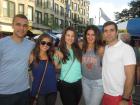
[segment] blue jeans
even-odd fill
[[[83,94],[85,101],[86,105],[100,105],[101,103],[102,98],[104,93],[103,91],[103,87],[102,80],[101,79],[95,80],[90,80],[84,77],[83,76],[82,83],[83,90]]]

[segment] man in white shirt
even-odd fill
[[[107,21],[103,26],[103,31],[104,37],[107,43],[106,47],[105,48],[105,52],[103,58],[103,68],[102,73],[104,92],[103,101],[103,105],[132,105],[132,101],[131,97],[133,85],[134,79],[135,70],[136,60],[134,51],[132,47],[127,44],[126,44],[120,40],[118,40],[118,29],[116,23],[115,23],[111,21]]]

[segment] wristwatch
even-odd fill
[[[122,97],[122,100],[127,101],[127,102],[130,101],[130,98],[128,98]]]

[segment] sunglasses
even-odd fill
[[[52,44],[51,42],[41,41],[40,44],[42,45],[46,45],[50,47]]]

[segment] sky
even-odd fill
[[[99,8],[103,8],[102,9],[104,12],[112,21],[115,20],[114,12],[120,12],[124,9],[126,8],[129,9],[129,8],[128,4],[133,0],[89,0],[90,2],[89,13],[89,17],[94,19],[94,22],[93,23],[97,25],[102,25],[102,23],[103,25],[105,21],[102,17],[100,20],[100,24],[99,23]]]

